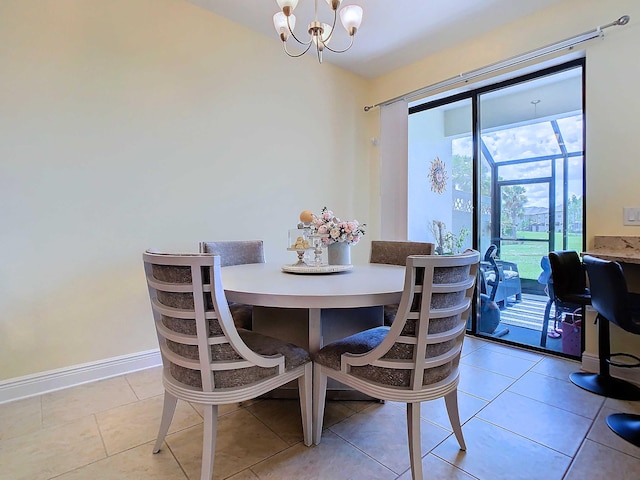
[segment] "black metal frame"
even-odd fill
[[[497,168],[496,164],[481,138],[480,113],[480,96],[483,94],[575,68],[582,67],[582,111],[585,112],[585,74],[586,62],[583,57],[568,62],[486,86],[410,107],[409,115],[464,100],[470,99],[472,111],[473,153],[473,166],[474,212],[480,212],[481,196],[479,181],[481,155],[484,154],[488,161],[493,163],[492,168]],[[499,186],[511,184],[539,183],[548,182],[550,199],[550,227],[548,240],[526,240],[532,242],[548,242],[550,251],[554,249],[555,237],[555,160],[563,159],[565,173],[569,157],[583,156],[583,216],[582,223],[584,232],[586,228],[586,186],[584,182],[586,172],[585,168],[586,160],[585,136],[586,129],[585,118],[583,112],[583,151],[569,154],[566,150],[561,134],[558,137],[560,154],[501,162],[500,165],[518,164],[550,160],[552,167],[552,176],[537,179],[515,180],[498,182],[497,175],[492,175],[492,192],[497,192]],[[500,228],[500,199],[493,195],[492,208],[493,216],[499,220],[492,223],[491,243],[495,243],[500,248],[501,241]],[[479,215],[472,216],[473,240],[473,248],[480,249]],[[566,207],[563,211],[563,249],[567,249],[567,214]],[[471,334],[477,334],[477,315],[478,305],[476,301],[471,324]],[[567,180],[565,175],[563,203],[568,204]],[[553,132],[559,134],[558,122],[552,121]],[[585,237],[583,232],[582,250],[585,248]],[[505,343],[514,343],[501,339]]]

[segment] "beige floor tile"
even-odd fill
[[[328,428],[337,423],[355,414],[357,410],[354,409],[354,402],[348,401],[337,401],[327,400],[325,404],[325,411],[323,421],[323,429]],[[361,410],[365,408],[361,403],[367,403],[369,407],[372,402],[359,402],[358,408]]]
[[[265,424],[289,445],[303,441],[302,420],[299,400],[272,399],[259,402],[246,408]]]
[[[451,432],[452,429],[443,397],[438,399],[421,403],[421,417]],[[458,392],[458,405],[461,424],[463,424],[471,418],[487,405],[487,401],[474,397],[463,392]],[[406,409],[406,404],[402,403],[396,403],[401,409]]]
[[[619,412],[627,413],[640,414],[640,401],[620,400],[619,399],[607,398],[604,403],[604,407],[610,408]]]
[[[254,474],[250,469],[248,469],[239,473],[228,478],[227,480],[260,480],[259,477]]]
[[[475,351],[480,348],[483,348],[488,343],[484,341],[471,336],[467,335],[463,343],[463,347],[461,355],[465,356]]]
[[[163,401],[162,395],[118,407],[96,414],[98,424],[108,455],[114,454],[140,445],[156,439],[162,415]],[[179,400],[170,428],[169,433],[176,432],[202,423],[202,417],[193,409],[189,403]]]
[[[529,372],[513,384],[509,389],[510,392],[517,393],[591,419],[595,418],[604,401],[604,397],[598,396],[580,388],[569,382],[537,373]]]
[[[564,480],[610,479],[621,480],[638,480],[640,469],[640,460],[590,440],[586,440],[582,447],[575,458]]]
[[[314,447],[306,447],[301,444],[297,444],[251,468],[260,480],[343,480],[352,479],[385,480],[394,479],[398,476],[331,432],[327,430],[323,435],[321,443]]]
[[[43,426],[56,425],[119,406],[137,401],[137,398],[125,378],[121,376],[72,388],[46,394],[42,396]]]
[[[430,480],[474,480],[474,478],[461,470],[437,457],[431,454],[428,454],[422,458],[423,475]],[[411,470],[407,470],[404,474],[400,476],[397,480],[412,480],[412,474]]]
[[[287,444],[250,413],[244,409],[218,417],[217,439],[215,457],[214,479],[225,478],[235,474],[287,448]],[[191,479],[199,478],[201,466],[202,448],[202,425],[168,435],[166,441],[181,465]]]
[[[534,372],[552,377],[569,382],[569,375],[572,373],[580,370],[580,365],[578,362],[556,357],[546,357],[530,370]]]
[[[487,342],[483,349],[485,350],[519,358],[537,363],[543,360],[546,357],[542,354],[520,348],[510,346],[497,343],[493,343]]]
[[[587,436],[588,439],[612,448],[632,456],[640,460],[640,447],[635,446],[618,435],[610,429],[606,423],[606,417],[611,414],[620,412],[609,408],[602,408],[595,420],[592,427]],[[638,478],[640,478],[640,469],[638,473]]]
[[[125,378],[131,387],[138,399],[140,400],[160,395],[165,391],[162,382],[162,365],[125,375]]]
[[[458,390],[485,400],[489,401],[496,397],[506,389],[514,382],[513,378],[491,372],[484,369],[478,368],[466,364],[460,363],[460,380]]]
[[[106,457],[105,451],[94,416],[86,416],[81,419],[59,426],[46,428],[34,433],[23,435],[7,440],[0,441],[0,480],[45,480],[57,475],[64,473]]]
[[[188,479],[169,450],[164,450],[157,454],[152,454],[153,443],[148,443],[96,462],[55,478],[55,480],[156,480],[186,480]]]
[[[343,405],[355,412],[360,412],[371,407],[372,405],[376,405],[382,403],[377,400],[349,400],[347,401],[343,401]]]
[[[437,456],[481,480],[561,480],[570,462],[571,458],[506,430],[475,418],[463,426],[463,432],[467,446],[466,452],[460,451],[458,445],[453,436],[448,438],[431,452]]]
[[[38,396],[22,400],[20,400],[0,405],[0,440],[4,440],[21,435],[39,431],[42,427],[42,420],[41,397]]]
[[[218,406],[218,416],[225,415],[234,412],[243,407],[249,406],[255,402],[240,402],[242,403],[224,404]],[[203,419],[204,417],[204,406],[195,402],[190,404]]]
[[[524,396],[508,392],[504,392],[479,413],[477,417],[570,456],[574,456],[578,450],[583,439],[591,426],[592,420]]]
[[[387,403],[383,405],[379,404],[354,415],[331,427],[331,431],[398,474],[403,472],[410,466],[407,434],[406,411],[404,404],[401,408],[396,404]],[[448,436],[450,432],[422,419],[421,424],[421,438],[422,456]]]
[[[468,355],[461,360],[461,363],[502,375],[515,379],[519,378],[535,365],[537,361],[522,358],[509,354],[501,353],[485,348],[476,351]]]

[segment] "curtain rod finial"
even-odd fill
[[[617,20],[617,25],[624,25],[628,24],[630,20],[630,16],[628,15],[624,15]]]

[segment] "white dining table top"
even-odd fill
[[[286,273],[281,270],[282,265],[271,263],[260,263],[222,267],[222,282],[229,301],[269,307],[292,308],[354,308],[399,303],[404,286],[405,267],[392,265],[376,264],[366,264],[354,265],[350,271],[326,274],[304,274]]]

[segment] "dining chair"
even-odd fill
[[[459,362],[467,321],[470,315],[479,260],[479,252],[469,250],[460,255],[448,256],[427,255],[423,256],[409,256],[406,261],[405,284],[398,312],[392,325],[377,327],[328,344],[314,354],[313,405],[313,442],[317,445],[321,440],[326,395],[327,379],[331,378],[374,398],[406,403],[409,454],[413,480],[422,478],[420,419],[420,402],[444,397],[449,418],[461,451],[466,449],[459,417],[457,398],[457,388],[459,380]]]
[[[629,353],[611,353],[610,336],[610,324],[612,323],[627,332],[634,334],[640,334],[640,294],[629,293],[625,277],[621,265],[617,262],[603,260],[586,254],[583,259],[587,274],[590,288],[592,306],[597,312],[599,373],[575,372],[570,374],[570,380],[576,385],[586,390],[599,395],[622,400],[640,400],[640,388],[629,382],[612,376],[610,372],[610,366],[627,369],[640,367],[640,357]]]
[[[200,253],[209,253],[221,256],[221,267],[229,266],[258,263],[265,263],[264,246],[262,240],[250,240],[246,241],[203,241],[199,243],[199,249]],[[252,329],[252,322],[253,306],[240,303],[229,302],[229,306],[235,324],[239,328]]]
[[[435,247],[433,243],[426,242],[404,241],[389,241],[375,240],[371,242],[370,259],[370,263],[405,266],[407,257],[411,255],[433,255]],[[398,310],[398,304],[384,305],[384,325],[391,326]]]
[[[201,480],[211,480],[214,467],[218,406],[245,401],[259,396],[296,379],[298,383],[304,445],[311,446],[312,424],[311,409],[312,365],[308,352],[301,348],[248,330],[236,328],[227,303],[221,279],[221,257],[210,254],[164,254],[147,252],[142,254],[153,315],[163,366],[164,403],[161,422],[153,453],[160,450],[171,423],[178,399],[202,405],[204,412],[204,427],[201,474]]]

